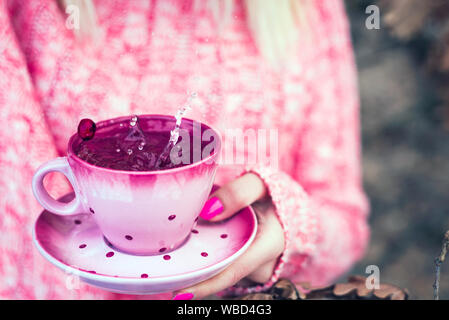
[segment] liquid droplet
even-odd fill
[[[134,127],[137,123],[137,121],[138,119],[136,115],[135,115],[133,116],[132,117],[130,122],[130,126]]]

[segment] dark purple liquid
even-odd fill
[[[192,128],[187,124],[186,128],[182,128],[185,132],[189,132],[189,144],[190,148],[186,149],[178,148],[182,142],[182,135],[179,139],[175,147],[174,147],[179,157],[183,156],[182,152],[188,152],[188,160],[180,163],[173,163],[170,158],[160,157],[170,140],[170,130],[175,126],[175,120],[162,119],[164,120],[147,118],[148,119],[139,119],[136,125],[132,126],[129,121],[125,120],[119,123],[115,123],[110,127],[98,128],[96,133],[93,139],[81,142],[74,146],[74,150],[77,156],[85,161],[96,166],[119,170],[132,171],[151,171],[169,169],[184,166],[193,163],[202,153],[203,147],[211,142],[209,141],[201,141],[195,144],[193,142]]]

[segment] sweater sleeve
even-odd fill
[[[46,292],[36,292],[33,288],[40,288],[45,291],[50,285],[55,285],[63,279],[44,272],[45,266],[32,245],[31,234],[32,225],[39,213],[42,209],[34,198],[31,191],[31,181],[33,173],[40,164],[57,156],[57,152],[43,113],[35,94],[25,58],[19,47],[16,36],[13,30],[6,2],[0,2],[0,112],[1,116],[0,133],[0,267],[0,276],[3,280],[0,289],[0,298],[37,298],[48,297]],[[52,195],[57,196],[55,190],[61,191],[68,190],[68,186],[64,179],[57,175],[53,175],[46,180],[46,185]]]
[[[267,283],[245,288],[234,286],[225,293],[238,294],[257,292],[266,289],[281,277],[288,278],[297,284],[305,282],[319,286],[329,284],[349,269],[363,254],[369,240],[369,231],[367,220],[369,206],[361,184],[359,109],[358,89],[354,59],[343,7],[341,2],[323,2],[322,12],[332,12],[336,21],[328,26],[334,30],[328,30],[329,42],[325,48],[320,50],[320,60],[326,67],[308,74],[309,93],[313,98],[307,112],[306,124],[297,135],[300,140],[293,153],[295,168],[287,173],[277,169],[261,165],[248,168],[245,172],[257,173],[265,183],[285,233],[285,249],[278,261],[271,278]]]

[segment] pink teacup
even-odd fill
[[[221,138],[218,132],[208,126],[189,119],[183,119],[181,128],[195,132],[195,126],[199,125],[201,133],[208,132],[205,141],[214,141],[215,144],[211,154],[194,163],[175,168],[156,171],[124,171],[95,166],[79,158],[75,153],[76,148],[82,141],[76,133],[69,139],[67,156],[54,159],[42,165],[33,176],[32,187],[35,197],[45,209],[56,214],[65,215],[88,213],[92,215],[107,241],[118,250],[137,255],[158,254],[176,249],[187,239],[196,220],[211,190],[218,163],[218,158],[221,147]],[[43,181],[46,174],[56,171],[66,176],[72,185],[76,196],[74,200],[67,204],[53,199],[44,188]],[[176,122],[173,117],[161,115],[138,116],[143,130],[171,130]],[[113,130],[130,121],[128,116],[97,123],[97,133],[103,130]]]

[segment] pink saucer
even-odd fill
[[[252,242],[256,234],[257,226],[257,220],[252,207],[245,207],[240,213],[225,221],[217,223],[209,223],[200,219],[195,225],[189,237],[183,245],[174,251],[164,254],[149,256],[135,256],[118,251],[109,245],[92,219],[90,214],[82,214],[65,217],[53,214],[44,210],[37,219],[33,233],[33,240],[39,251],[48,261],[69,274],[77,275],[82,280],[91,285],[113,292],[129,294],[149,294],[167,292],[184,288],[205,280],[213,276],[223,270],[246,250]],[[68,194],[59,200],[68,202],[73,198],[73,194]]]

